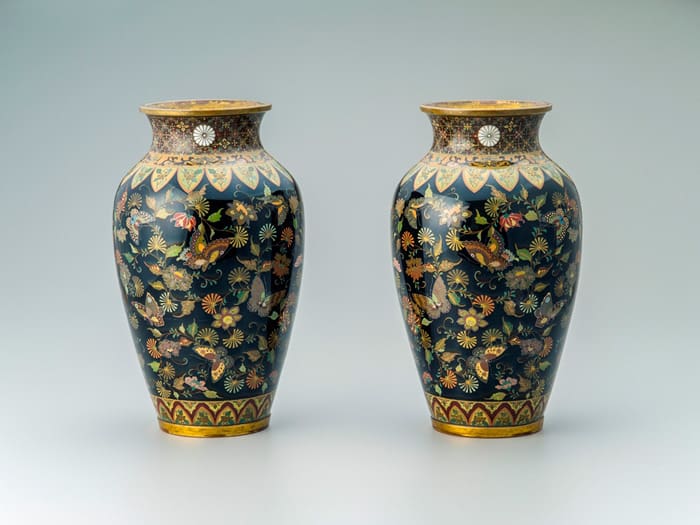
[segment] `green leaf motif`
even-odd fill
[[[222,217],[222,210],[220,209],[215,212],[211,214],[207,217],[207,221],[210,222],[215,223],[220,221]]]
[[[544,361],[539,364],[539,369],[542,371],[544,371],[551,366],[551,363],[548,361]]]
[[[448,295],[449,302],[455,306],[461,306],[462,302],[460,297],[457,293],[453,291],[449,291],[447,295]]]
[[[428,349],[426,349],[425,352],[425,358],[428,365],[430,365],[432,362],[434,358],[433,357],[432,351]]]
[[[480,215],[479,211],[477,209],[477,215],[475,218],[475,220],[476,224],[483,225],[489,224],[488,223],[488,219],[485,217]]]
[[[194,321],[189,325],[187,327],[187,332],[190,336],[194,338],[198,330],[198,325],[196,321]]]
[[[124,259],[130,264],[134,261],[134,257],[130,254],[125,252],[121,254]]]
[[[216,391],[209,390],[205,390],[207,391],[204,391],[204,396],[209,399],[216,399],[220,398],[220,397]]]
[[[512,324],[508,322],[504,319],[502,323],[502,327],[505,334],[509,337],[512,332],[512,328],[513,328]]]
[[[181,245],[172,245],[167,248],[167,249],[165,254],[166,258],[176,257],[177,256],[181,253],[183,246]]]
[[[538,214],[533,210],[529,210],[524,216],[526,220],[530,221],[534,221],[538,220]]]
[[[148,366],[152,369],[153,372],[158,372],[160,368],[160,362],[158,361],[153,361],[149,363],[148,362]]]
[[[540,195],[535,198],[535,202],[534,203],[536,208],[539,209],[546,203],[547,195],[546,193]]]
[[[434,387],[434,391],[439,395],[443,394],[442,393],[441,387],[439,385],[435,384]]]
[[[504,399],[505,399],[506,395],[504,392],[498,392],[493,394],[488,398],[487,399],[489,400],[500,401]]]
[[[241,290],[237,292],[236,306],[237,305],[242,304],[242,303],[247,301],[249,294],[249,290]]]
[[[530,252],[526,249],[522,248],[517,250],[517,254],[518,258],[522,261],[531,261],[532,259]]]

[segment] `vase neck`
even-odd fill
[[[230,153],[251,150],[262,149],[259,134],[259,129],[263,113],[252,113],[248,114],[207,116],[166,116],[148,115],[153,130],[153,139],[151,150],[160,153],[187,154],[203,154]]]
[[[477,116],[429,115],[434,133],[432,151],[451,154],[461,154],[473,156],[489,156],[541,151],[539,140],[539,127],[544,114],[533,114],[531,115]]]

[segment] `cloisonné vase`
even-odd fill
[[[113,217],[115,255],[122,296],[138,356],[163,431],[186,436],[224,436],[246,434],[266,428],[290,336],[300,284],[304,232],[300,194],[294,179],[261,145],[258,128],[269,105],[249,101],[207,100],[157,103],[141,107],[154,129],[151,150],[130,170],[117,189]]]
[[[551,109],[550,104],[518,101],[466,101],[428,104],[420,108],[429,115],[434,131],[433,147],[404,177],[396,191],[392,213],[393,261],[401,309],[435,429],[446,433],[477,437],[507,437],[539,431],[565,341],[576,292],[581,250],[581,210],[577,190],[568,175],[542,151],[537,134],[544,113]]]

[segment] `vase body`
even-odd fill
[[[300,285],[303,244],[303,216],[299,189],[289,173],[264,150],[259,140],[259,126],[267,105],[242,101],[182,101],[142,106],[153,127],[153,142],[149,153],[127,173],[117,189],[113,217],[114,248],[121,292],[138,357],[162,429],[173,434],[208,437],[244,434],[264,429],[268,424],[271,406],[288,344]]]
[[[508,101],[472,101],[424,105],[434,128],[434,143],[430,151],[399,183],[392,210],[393,264],[402,312],[435,429],[445,432],[473,437],[502,437],[537,432],[542,426],[543,417],[565,341],[576,292],[581,251],[581,213],[578,193],[570,177],[541,151],[538,136],[539,125],[549,104]]]

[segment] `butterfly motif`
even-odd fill
[[[277,225],[282,225],[288,215],[289,207],[286,200],[282,196],[276,195],[268,195],[263,200],[264,203],[272,206],[276,209],[277,213]]]
[[[519,374],[519,379],[518,383],[519,387],[519,392],[526,392],[530,390],[532,386],[532,381],[529,379],[520,375]]]
[[[155,217],[149,213],[133,208],[126,220],[126,226],[134,243],[138,244],[139,240],[139,229],[142,225],[151,223],[155,221]]]
[[[228,366],[230,360],[227,355],[226,351],[222,348],[213,348],[209,346],[199,345],[193,348],[196,354],[210,362],[211,366],[211,377],[213,382],[216,382],[220,380]]]
[[[207,242],[201,231],[197,230],[191,236],[189,250],[185,257],[185,264],[192,269],[199,269],[206,271],[209,265],[214,263],[227,251],[231,244],[231,239],[227,238],[219,239],[209,242]]]
[[[250,296],[247,303],[248,310],[262,317],[269,316],[273,308],[279,304],[284,299],[286,291],[282,290],[269,295],[260,276],[256,275],[252,282],[251,287]]]
[[[557,208],[555,211],[544,214],[542,219],[547,223],[556,226],[555,234],[557,240],[561,242],[564,238],[568,230],[570,222],[567,216],[566,216],[561,208]]]
[[[503,237],[493,229],[486,244],[476,241],[464,241],[463,244],[470,257],[482,266],[484,266],[491,271],[498,271],[503,270],[510,266],[511,262],[506,252]]]
[[[164,326],[164,315],[163,311],[150,293],[147,293],[144,304],[134,301],[131,302],[132,305],[139,314],[152,326],[160,327]]]
[[[426,312],[431,319],[435,319],[439,318],[441,314],[445,314],[450,311],[451,305],[448,299],[446,285],[440,275],[435,281],[433,285],[432,292],[430,296],[414,293],[412,296],[414,301],[422,310]]]
[[[494,345],[484,349],[476,348],[473,355],[469,360],[472,365],[477,376],[484,383],[488,381],[490,369],[489,363],[502,355],[506,349],[506,345]]]
[[[541,305],[535,310],[534,314],[536,318],[535,325],[539,328],[543,328],[552,321],[559,313],[565,304],[565,301],[560,301],[555,304],[552,299],[551,293],[547,293],[547,294],[542,301]]]

